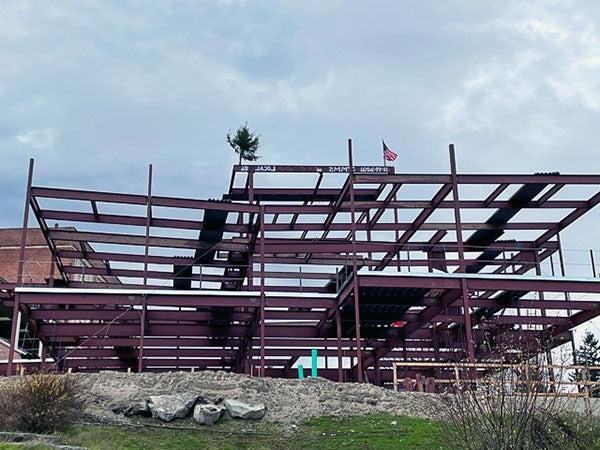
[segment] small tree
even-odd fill
[[[581,344],[575,352],[576,361],[577,365],[589,366],[600,365],[600,343],[593,333],[587,331]],[[594,381],[592,382],[600,381],[600,370],[589,370],[589,381]],[[571,378],[572,381],[583,379],[581,371],[577,371]],[[600,397],[600,390],[594,390],[592,395],[595,397]]]
[[[249,161],[255,161],[261,157],[257,154],[260,144],[260,136],[255,130],[254,132],[250,130],[247,123],[245,123],[234,134],[228,133],[226,138],[229,145],[239,156],[239,164],[241,164],[242,160]]]

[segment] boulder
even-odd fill
[[[257,420],[263,418],[266,412],[266,408],[263,404],[251,405],[246,404],[242,402],[235,400],[229,399],[224,401],[224,405],[230,417],[234,418],[249,419],[253,419]]]
[[[140,401],[132,404],[127,407],[123,410],[123,414],[127,417],[135,416],[150,417],[152,414],[149,407],[148,403],[145,401]]]
[[[199,404],[195,406],[193,414],[193,419],[197,421],[198,423],[211,426],[215,424],[223,415],[226,409],[223,405],[205,404]]]
[[[164,421],[170,421],[176,418],[184,418],[189,414],[190,410],[199,398],[198,395],[190,393],[181,393],[179,394],[152,396],[148,399],[148,406],[153,418],[158,418]]]

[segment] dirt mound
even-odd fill
[[[85,414],[96,421],[124,421],[123,416],[112,413],[112,409],[135,401],[144,400],[153,395],[194,392],[211,402],[217,402],[225,398],[239,400],[250,404],[261,403],[266,405],[268,412],[264,419],[275,422],[290,423],[299,422],[314,416],[341,416],[380,412],[431,419],[439,419],[443,410],[443,399],[440,395],[419,393],[400,393],[368,384],[348,383],[337,383],[322,379],[293,380],[270,378],[253,378],[243,375],[224,372],[183,372],[131,374],[115,372],[101,372],[92,374],[73,374],[81,386],[82,397],[85,403]]]

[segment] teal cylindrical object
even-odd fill
[[[298,373],[298,377],[300,380],[304,379],[304,368],[302,364],[299,364],[297,367]]]
[[[312,360],[311,365],[311,377],[316,378],[317,376],[317,368],[318,364],[317,355],[317,349],[312,349],[311,352],[311,356]]]

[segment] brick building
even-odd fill
[[[27,229],[26,243],[22,282],[26,285],[46,285],[52,277],[60,278],[58,272],[52,268],[52,255],[41,229]],[[22,234],[22,228],[0,229],[0,283],[14,284],[18,282],[18,273]],[[72,280],[80,280],[83,276],[87,282],[103,282],[120,283],[117,277],[103,277],[91,275],[86,275],[84,267],[97,266],[101,264],[100,262],[91,263],[86,260],[73,261],[68,259],[64,261],[71,265],[82,267],[82,275],[72,275]],[[12,315],[12,308],[0,303],[0,339],[7,343],[10,338]],[[32,350],[37,346],[36,342],[27,342],[29,338],[26,326],[22,323],[19,341],[20,346],[24,345]],[[64,241],[56,246],[62,250],[75,250],[81,245],[87,250],[92,250],[89,244]],[[0,360],[7,358],[8,351],[0,340]]]
[[[51,253],[40,229],[29,229],[27,235],[23,282],[28,283],[45,283],[50,274]],[[0,277],[4,283],[12,284],[17,283],[22,230],[18,227],[8,229],[0,229]],[[12,308],[2,305],[0,309],[0,339],[4,340],[6,344],[10,336],[12,313]],[[8,349],[0,341],[0,359],[7,359]]]
[[[8,340],[1,338],[0,339],[0,360],[4,360],[8,359],[8,357],[10,349],[10,344]],[[20,358],[22,353],[18,348],[15,352],[15,354],[14,358],[16,359]]]
[[[51,254],[41,230],[37,229],[29,229],[27,235],[23,282],[26,283],[45,283],[50,274],[51,268]],[[0,229],[0,276],[8,283],[17,283],[18,266],[21,242],[22,231],[19,227],[10,229]]]

